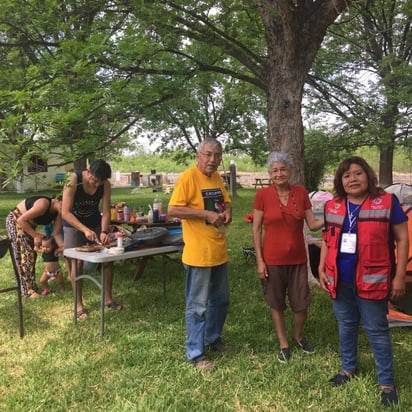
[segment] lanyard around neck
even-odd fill
[[[357,218],[358,216],[358,212],[361,206],[361,204],[357,205],[354,210],[351,210],[350,207],[350,203],[348,199],[347,200],[347,209],[349,224],[349,233],[350,233],[352,228],[356,225]]]

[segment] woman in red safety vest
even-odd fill
[[[361,321],[373,351],[377,368],[378,380],[381,391],[381,403],[385,406],[399,403],[393,376],[393,356],[387,316],[389,298],[397,298],[405,294],[405,280],[408,255],[408,239],[407,218],[396,197],[378,187],[376,174],[364,159],[354,156],[343,161],[339,166],[334,179],[334,189],[336,196],[325,204],[325,223],[319,268],[319,277],[322,288],[330,294],[333,300],[333,308],[338,324],[342,370],[328,381],[334,386],[339,386],[348,382],[357,371],[357,342],[359,325]],[[395,262],[395,247],[397,257]]]

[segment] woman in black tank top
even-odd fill
[[[65,249],[79,247],[91,242],[106,244],[111,241],[108,235],[110,224],[111,192],[111,185],[108,180],[111,176],[111,166],[103,160],[96,160],[91,164],[89,169],[72,173],[69,183],[64,187],[62,209]],[[112,285],[114,268],[113,264],[104,265],[105,275],[105,305],[109,308],[117,310],[121,309],[121,305],[112,299]],[[82,280],[76,282],[77,298],[77,319],[87,318],[88,314],[83,305],[82,296]],[[69,277],[74,289],[75,269],[73,260],[66,258],[66,266],[69,272]],[[78,277],[82,274],[83,262],[79,262],[77,270]],[[102,211],[98,210],[101,202]]]

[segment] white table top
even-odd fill
[[[110,254],[107,248],[94,252],[80,252],[75,250],[75,248],[65,249],[64,252],[64,256],[70,258],[95,263],[103,263],[135,258],[169,253],[178,252],[182,250],[182,246],[161,246],[157,247],[153,247],[130,251],[125,252],[121,254]]]

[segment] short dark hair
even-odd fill
[[[92,162],[89,169],[92,175],[97,178],[103,181],[103,180],[110,179],[111,177],[112,172],[111,167],[107,162],[101,159],[99,159]]]
[[[57,248],[57,244],[54,236],[52,235],[48,236],[44,236],[42,239],[42,241],[46,241],[46,242],[50,241],[51,243],[51,247],[52,249],[56,249]]]
[[[339,166],[335,174],[334,181],[334,190],[338,197],[342,199],[346,197],[346,193],[343,187],[342,178],[345,172],[347,172],[352,164],[356,164],[363,169],[367,176],[368,184],[368,188],[367,193],[373,198],[377,197],[383,190],[378,185],[378,180],[377,176],[375,172],[369,164],[362,158],[358,156],[352,156],[342,161]]]

